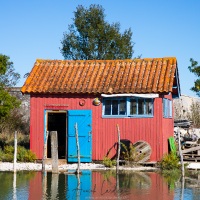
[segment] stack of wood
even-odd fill
[[[197,162],[200,161],[200,145],[199,140],[195,141],[185,141],[184,149],[182,150],[183,158],[186,161],[193,161]]]

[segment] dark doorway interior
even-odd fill
[[[50,131],[57,131],[58,141],[58,157],[59,159],[63,159],[66,158],[66,113],[56,112],[48,112],[47,130],[48,130],[50,135],[50,133]],[[51,158],[51,140],[49,135],[48,140],[47,147],[47,157],[50,158]]]

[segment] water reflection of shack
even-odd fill
[[[57,178],[53,178],[52,173],[47,173],[47,177],[45,187],[42,185],[43,179],[43,174],[40,172],[36,172],[29,185],[29,199],[52,199],[54,196],[54,199],[79,199],[75,197],[78,197],[81,199],[86,199],[84,198],[93,199],[139,199],[141,200],[152,199],[173,200],[174,196],[173,190],[169,192],[168,185],[160,174],[151,172],[146,173],[144,172],[139,172],[135,173],[131,172],[121,173],[119,175],[119,185],[117,185],[117,180],[115,171],[94,171],[90,173],[84,173],[79,177],[81,185],[78,185],[78,180],[77,176],[73,175],[65,174],[56,174]],[[71,197],[73,198],[66,198]]]

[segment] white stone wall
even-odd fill
[[[175,119],[187,119],[187,113],[190,112],[190,108],[192,104],[192,102],[200,102],[200,98],[196,97],[193,97],[185,95],[180,95],[182,96],[178,99],[174,99],[173,101],[174,105],[174,113]]]

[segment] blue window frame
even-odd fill
[[[163,117],[166,118],[172,118],[172,100],[166,99],[167,98],[163,98]]]
[[[153,117],[153,109],[154,99],[152,98],[140,98],[130,97],[127,97],[123,98],[104,98],[103,101],[103,117]]]

